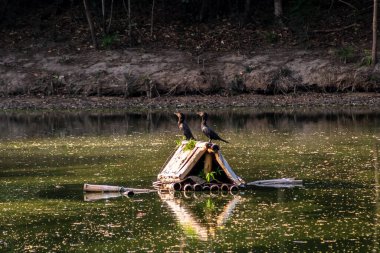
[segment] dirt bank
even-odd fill
[[[72,54],[61,54],[47,51],[41,51],[37,53],[21,52],[0,52],[0,95],[4,97],[21,95],[44,96],[60,95],[69,96],[100,96],[137,97],[142,96],[150,98],[183,95],[203,95],[218,94],[227,96],[247,93],[260,94],[285,94],[309,91],[325,92],[370,91],[380,91],[380,73],[379,66],[374,68],[353,64],[345,64],[336,60],[333,56],[325,52],[294,50],[273,50],[263,52],[251,52],[248,56],[235,53],[212,53],[197,55],[180,51],[168,51],[150,52],[142,50],[108,51],[89,51]]]
[[[252,107],[256,108],[275,107],[311,107],[328,108],[345,106],[346,108],[363,106],[370,109],[380,108],[380,94],[376,93],[356,93],[334,94],[308,93],[293,95],[274,95],[270,96],[266,95],[246,94],[227,97],[218,95],[208,96],[193,95],[189,96],[175,96],[150,98],[142,97],[126,98],[114,97],[84,97],[80,98],[57,96],[39,97],[22,96],[3,98],[0,101],[0,109],[31,109],[56,110],[95,109],[145,109],[149,108],[154,109],[163,109],[167,108],[172,109],[212,108],[233,107]]]

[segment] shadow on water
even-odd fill
[[[61,184],[63,185],[50,186],[45,189],[38,191],[37,196],[42,199],[57,199],[70,200],[74,200],[79,201],[83,199],[82,195],[83,193],[83,185],[75,184]]]
[[[155,132],[176,131],[176,118],[171,111],[139,112],[93,112],[89,111],[81,112],[40,112],[0,112],[0,139],[26,138],[48,136],[52,137],[110,135],[123,135],[138,132],[151,133]],[[339,125],[350,125],[352,128],[362,126],[372,127],[380,125],[380,110],[362,110],[358,109],[354,110],[298,110],[268,110],[258,111],[250,109],[238,109],[232,110],[210,111],[210,118],[212,118],[212,124],[217,125],[218,128],[236,129],[240,131],[262,129],[277,129],[283,131],[301,131],[305,124],[315,124],[322,125],[332,123]],[[196,128],[199,124],[199,119],[194,112],[185,112],[190,126]]]

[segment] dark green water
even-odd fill
[[[227,110],[216,114],[210,113],[210,125],[231,143],[220,143],[223,154],[238,175],[248,181],[286,177],[294,177],[304,180],[304,187],[295,189],[260,189],[242,192],[235,196],[227,194],[188,194],[160,195],[156,193],[136,195],[132,198],[109,196],[114,198],[94,200],[103,196],[82,194],[83,183],[119,185],[134,187],[150,187],[162,165],[175,147],[175,140],[179,139],[175,116],[168,112],[65,112],[0,112],[0,252],[380,252],[380,214],[379,179],[376,168],[380,135],[380,111],[357,109],[353,110],[291,110],[279,111]],[[198,117],[190,116],[188,121],[196,137],[205,140],[200,134]]]

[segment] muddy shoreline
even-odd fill
[[[380,108],[380,93],[337,93],[333,94],[325,93],[299,93],[301,94],[271,95],[245,94],[233,96],[222,96],[218,95],[204,96],[199,95],[183,96],[163,96],[154,98],[138,97],[127,98],[115,97],[76,97],[54,96],[43,97],[29,96],[2,97],[0,101],[0,110],[80,110],[103,109],[111,109],[126,110],[178,108],[188,109],[197,108],[215,108],[238,107],[262,108],[279,107],[318,107],[322,108],[339,107],[366,107],[370,109]]]
[[[244,55],[236,53],[208,53],[197,55],[180,51],[145,51],[137,50],[84,52],[70,55],[45,52],[2,52],[0,59],[0,97],[30,96],[43,97],[59,96],[70,97],[91,97],[83,100],[93,102],[92,97],[124,97],[140,104],[139,98],[149,104],[156,100],[160,103],[170,96],[174,102],[180,96],[196,95],[195,102],[202,101],[204,96],[210,95],[217,96],[213,101],[222,100],[229,104],[234,103],[241,104],[239,95],[248,105],[260,103],[285,103],[280,101],[276,102],[278,96],[260,97],[255,94],[276,95],[287,94],[286,99],[292,101],[287,103],[308,103],[293,98],[292,94],[314,93],[319,94],[329,93],[380,92],[380,70],[378,64],[375,68],[368,66],[359,66],[355,63],[344,64],[325,52],[297,50],[274,49]],[[116,99],[119,103],[123,104],[126,100]],[[319,99],[320,95],[310,95]],[[154,100],[146,100],[142,97],[147,97]],[[255,99],[253,103],[249,98]],[[228,97],[233,99],[223,99]]]

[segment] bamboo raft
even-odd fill
[[[228,191],[233,192],[245,189],[261,187],[282,188],[298,187],[302,186],[302,180],[296,180],[293,178],[288,178],[265,180],[261,180],[247,183],[234,172],[223,156],[218,145],[211,143],[198,141],[192,149],[187,149],[188,141],[183,141],[171,157],[166,162],[157,177],[157,181],[153,182],[153,186],[154,190],[150,189],[142,189],[130,188],[119,186],[97,185],[85,184],[83,188],[85,192],[118,192],[124,195],[131,196],[136,193],[145,193],[161,191]]]
[[[165,190],[188,191],[216,191],[220,190],[225,191],[231,191],[238,190],[241,186],[245,185],[245,181],[238,176],[232,169],[228,163],[224,158],[218,146],[212,143],[204,142],[196,142],[195,146],[192,150],[187,150],[188,141],[183,141],[174,154],[167,162],[161,171],[158,175],[157,181],[152,184],[157,189]]]

